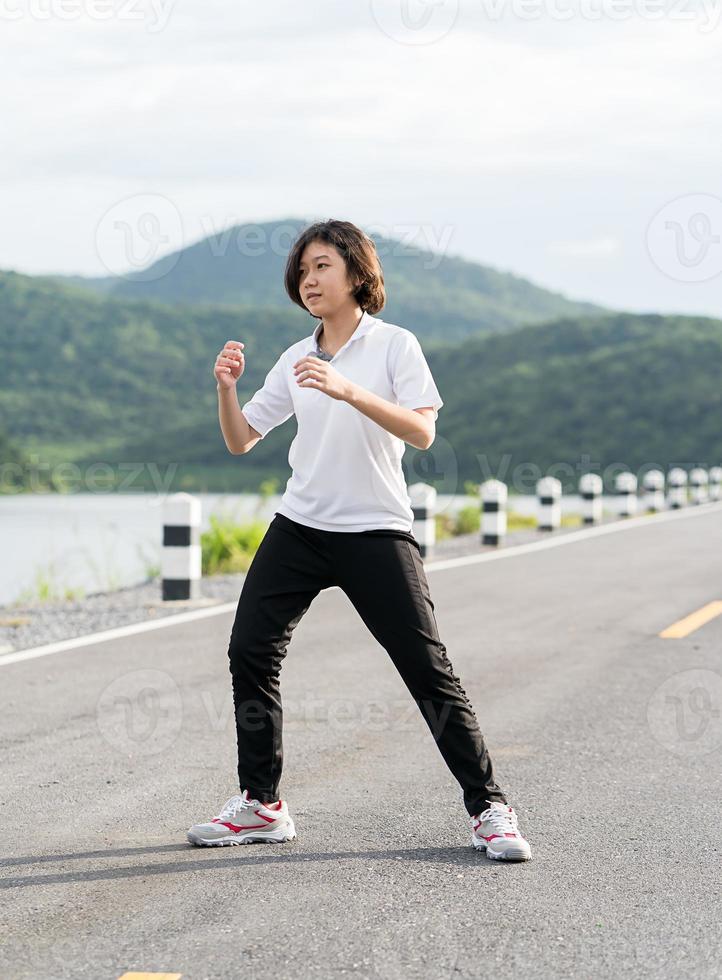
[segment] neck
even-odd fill
[[[319,343],[327,350],[333,351],[343,346],[355,331],[358,326],[363,315],[363,311],[359,306],[350,311],[346,310],[322,317],[322,327],[319,333]]]

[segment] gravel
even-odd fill
[[[161,583],[159,578],[108,592],[93,593],[78,599],[58,599],[0,605],[0,655],[45,645],[127,625],[174,615],[180,612],[238,600],[246,573],[206,576],[200,582],[201,599],[164,602],[161,598]],[[479,531],[438,541],[434,550],[434,558],[439,559],[496,550],[492,547],[479,545]],[[545,538],[546,533],[531,529],[511,532],[506,537],[507,546]],[[564,527],[553,533],[559,535],[578,529],[574,527]]]

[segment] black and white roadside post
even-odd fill
[[[665,483],[665,477],[663,472],[658,469],[653,469],[648,471],[643,475],[642,482],[644,492],[643,497],[643,507],[646,512],[655,512],[662,511],[665,506],[665,497],[664,493]]]
[[[626,471],[618,474],[615,479],[615,488],[617,500],[617,512],[619,517],[626,517],[634,515],[637,509],[637,478],[635,474]]]
[[[692,504],[702,504],[708,502],[708,473],[706,469],[698,467],[694,467],[689,473],[690,495]]]
[[[603,507],[602,499],[603,483],[601,476],[593,473],[586,473],[581,476],[579,482],[579,493],[581,500],[581,507],[583,524],[588,525],[599,523],[602,519]]]
[[[412,532],[419,544],[422,557],[430,556],[433,552],[436,538],[435,531],[435,514],[437,491],[433,486],[423,483],[416,483],[408,487],[413,513],[413,523]]]
[[[540,479],[536,486],[538,509],[538,517],[537,522],[538,530],[547,531],[552,531],[559,528],[561,524],[561,502],[562,486],[560,481],[556,478],[547,476]]]
[[[187,493],[182,492],[168,495],[163,504],[163,529],[161,566],[162,588],[162,601],[197,599],[201,598],[201,546],[200,542],[201,500]]]
[[[668,472],[667,479],[667,485],[668,489],[667,494],[668,505],[670,509],[676,509],[684,507],[687,503],[687,474],[685,470],[679,467],[674,467]]]
[[[709,469],[709,496],[711,501],[717,501],[722,500],[722,467],[714,466]]]
[[[481,545],[502,545],[507,529],[507,516],[506,512],[508,492],[506,485],[501,481],[490,479],[481,484],[482,511],[481,520]]]

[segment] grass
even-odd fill
[[[239,523],[232,514],[210,515],[210,529],[201,534],[202,574],[206,576],[246,572],[268,527],[268,522],[258,517],[268,498],[278,492],[279,482],[278,478],[268,478],[261,481],[256,490],[258,497],[255,517],[248,523]],[[34,586],[24,590],[8,605],[17,606],[27,603],[48,603],[62,599],[73,601],[83,597],[88,593],[82,588],[61,587],[58,583],[54,563],[51,562],[47,569],[36,569]],[[145,570],[145,582],[159,580],[162,573],[161,565],[146,555],[142,547],[138,546],[138,551]],[[119,577],[113,570],[105,571],[103,591],[112,591],[120,587]],[[86,551],[86,558],[90,565],[96,581],[101,582],[101,569]]]
[[[84,597],[86,593],[82,588],[63,587],[58,584],[54,566],[51,562],[48,570],[36,569],[34,586],[21,592],[11,604],[13,606],[20,606],[26,603],[45,602],[51,602],[60,600],[75,601]]]
[[[247,571],[268,527],[268,522],[256,516],[249,522],[239,524],[232,515],[224,514],[219,517],[213,513],[210,517],[210,529],[201,535],[202,567],[202,575],[229,574]],[[267,499],[277,493],[280,482],[275,478],[263,480],[257,490],[259,498],[256,507],[256,515],[260,514]]]
[[[211,514],[210,529],[201,534],[202,572],[204,576],[242,573],[247,571],[268,527],[268,523],[257,516],[244,523],[239,523],[233,514]],[[26,602],[48,602],[63,599],[70,601],[85,597],[86,593],[82,588],[59,587],[54,568],[51,564],[49,571],[37,570],[34,588],[24,591],[11,605],[20,605]],[[480,502],[462,507],[454,516],[444,513],[435,515],[436,541],[456,536],[481,532],[481,507]],[[513,510],[507,510],[507,531],[534,530],[537,526],[537,515],[524,515]],[[277,492],[278,480],[274,478],[262,482],[258,488],[259,501],[256,510],[258,515],[268,497]],[[156,562],[148,561],[145,555],[141,554],[145,561],[146,582],[161,579],[161,566]],[[572,513],[561,516],[561,527],[582,527],[582,514]],[[478,498],[478,487],[470,483],[465,486],[465,492]],[[112,572],[107,585],[108,591],[118,586]],[[617,516],[605,510],[604,517]]]
[[[201,535],[202,562],[202,575],[231,574],[247,571],[268,527],[268,523],[257,519],[245,524],[237,524],[232,517],[222,517],[212,514],[210,518],[211,528]]]
[[[473,504],[461,508],[454,517],[447,514],[436,515],[436,541],[443,540],[454,536],[470,534],[480,532],[481,526],[481,513],[480,504]],[[536,515],[525,515],[512,510],[507,510],[507,531],[512,532],[522,530],[533,530],[537,527],[538,519]],[[561,516],[561,527],[582,527],[582,515],[577,513],[572,513]]]

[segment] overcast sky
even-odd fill
[[[0,0],[2,111],[0,268],[30,273],[58,272],[103,275],[149,259],[236,223],[305,216],[346,218],[371,231],[407,238],[514,273],[570,296],[629,310],[722,313],[722,10],[685,0],[363,0],[249,3],[232,0]]]

